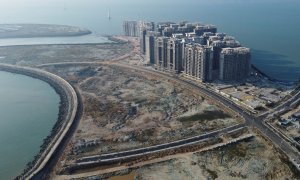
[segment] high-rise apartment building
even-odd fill
[[[147,30],[143,29],[141,30],[140,31],[140,52],[143,54],[147,53],[146,52],[146,40]]]
[[[174,73],[182,73],[198,79],[203,82],[207,82],[219,79],[219,80],[228,82],[232,81],[244,82],[250,73],[250,60],[251,56],[248,48],[241,47],[240,43],[230,36],[224,33],[217,33],[217,28],[213,25],[204,25],[200,23],[195,23],[181,22],[177,23],[169,22],[157,23],[156,29],[153,22],[139,22],[140,41],[141,53],[145,55],[147,62],[154,65],[159,69],[168,71]],[[128,22],[124,23],[124,30],[126,30],[127,34],[134,34],[135,30],[135,23]]]
[[[167,60],[167,51],[168,37],[163,37],[157,37],[155,40],[155,62],[156,66],[160,69],[167,69],[168,65]]]
[[[190,76],[192,76],[202,81],[203,82],[207,82],[212,80],[212,74],[213,56],[213,52],[211,48],[211,47],[202,45],[197,43],[189,44],[187,44],[185,48],[185,54],[184,61],[185,59],[184,68],[185,68],[184,73]]]
[[[185,48],[184,49],[184,73],[187,75],[191,76],[195,76],[194,68],[195,64],[194,62],[195,60],[194,53],[195,55],[195,46],[192,44],[186,44]]]
[[[154,64],[155,62],[155,38],[160,34],[154,31],[147,31],[147,33],[145,39],[145,51],[146,61],[151,64]]]
[[[213,25],[202,25],[198,24],[193,30],[196,35],[201,36],[206,32],[216,33],[217,31],[217,27]]]
[[[136,21],[124,21],[123,23],[123,27],[124,35],[127,36],[138,37],[139,35],[139,31],[138,22]]]
[[[154,22],[152,22],[140,21],[139,23],[139,27],[140,43],[140,52],[143,54],[147,53],[146,52],[146,36],[148,31],[153,31],[155,30],[155,26]]]
[[[235,48],[223,48],[220,55],[220,68],[219,79],[226,82],[231,82],[235,81],[240,82],[245,81],[248,76],[249,76],[250,70],[250,59],[251,57],[249,48],[241,47],[237,47]]]
[[[183,57],[182,53],[183,49],[183,44],[181,39],[173,38],[169,38],[167,42],[167,67],[168,71],[176,73],[180,73],[183,69]]]

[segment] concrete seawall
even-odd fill
[[[39,153],[32,162],[28,163],[27,167],[22,174],[15,178],[18,179],[31,179],[43,169],[56,151],[58,147],[69,130],[75,118],[78,104],[78,101],[76,93],[72,86],[66,81],[60,77],[51,73],[41,70],[27,67],[23,67],[5,64],[0,64],[0,71],[5,71],[20,74],[26,75],[31,77],[39,79],[46,82],[52,86],[60,96],[61,100],[58,120],[54,126],[50,135],[44,140],[44,144],[42,145]]]

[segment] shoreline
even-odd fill
[[[92,34],[92,32],[90,31],[85,31],[87,32],[82,32],[74,34],[70,34],[64,33],[56,35],[51,35],[47,34],[43,35],[23,35],[13,36],[1,37],[0,35],[0,39],[17,39],[21,38],[19,39],[35,38],[45,38],[50,37],[48,38],[61,37],[75,37],[87,35]]]
[[[275,83],[280,83],[286,85],[297,84],[298,81],[296,80],[281,80],[273,77],[267,74],[262,70],[258,68],[255,64],[251,63],[251,68],[256,71],[260,74],[265,77],[269,80]],[[119,43],[126,43],[133,44],[133,42],[127,39],[123,39],[122,36],[124,35],[110,35],[112,36],[107,35],[102,37],[106,37],[108,40]],[[137,43],[139,43],[138,41]]]
[[[114,36],[101,36],[109,41],[101,42],[88,42],[76,43],[50,43],[32,44],[24,44],[6,45],[1,45],[0,43],[0,47],[15,47],[40,46],[40,45],[43,46],[60,45],[75,45],[73,46],[79,45],[77,46],[84,45],[107,45],[122,44],[131,43],[128,41],[124,41],[126,40],[119,39]],[[67,37],[65,38],[72,37],[79,37],[77,36],[61,36],[56,38],[62,38]],[[52,38],[52,37],[31,37],[34,38]],[[0,42],[1,40],[2,39],[12,39],[10,38],[0,38]],[[92,34],[85,34],[88,35],[94,35]],[[30,39],[30,37],[27,38]],[[86,35],[81,35],[84,36]],[[26,39],[25,37],[24,39]]]
[[[107,45],[120,44],[124,44],[127,42],[105,42],[101,43],[79,43],[69,44],[71,43],[67,44],[68,43],[64,44],[38,44],[22,45],[9,45],[1,46],[0,44],[0,47],[22,47],[27,46],[25,47],[32,46],[50,46],[63,45],[67,46],[65,45],[72,45],[76,46],[83,45]]]
[[[42,70],[5,64],[0,64],[0,71],[4,71],[12,73],[20,74],[32,77],[43,81],[49,84],[56,92],[60,97],[59,111],[58,118],[52,129],[50,134],[46,137],[44,139],[38,154],[34,158],[31,162],[28,162],[22,173],[14,179],[31,179],[42,170],[51,159],[53,159],[53,155],[57,150],[57,148],[60,144],[66,135],[69,131],[73,123],[77,111],[78,101],[76,93],[72,86],[66,81],[58,76]]]
[[[280,83],[286,85],[295,84],[297,83],[296,79],[295,81],[282,80],[274,78],[270,76],[265,73],[255,65],[253,64],[251,64],[251,68],[258,72],[259,73],[263,76],[267,78],[269,80],[275,83]]]
[[[63,88],[59,85],[46,77],[40,76],[36,74],[32,74],[29,72],[20,72],[23,70],[17,71],[19,70],[12,70],[18,72],[11,72],[21,74],[28,76],[47,82],[50,86],[54,88],[57,94],[59,94],[61,101],[59,107],[59,116],[56,123],[53,126],[51,133],[45,138],[40,150],[39,154],[36,155],[34,160],[33,161],[28,163],[28,167],[23,171],[26,172],[16,178],[18,179],[22,179],[24,178],[23,174],[25,174],[33,169],[38,160],[39,160],[44,157],[39,156],[42,154],[46,154],[47,157],[49,152],[50,151],[47,151],[48,146],[52,146],[47,144],[50,143],[48,142],[53,143],[54,140],[55,142],[55,137],[60,135],[64,139],[61,141],[66,141],[68,135],[64,135],[60,134],[60,130],[64,129],[63,127],[65,122],[64,121],[62,115],[66,109],[66,106],[68,106],[68,99],[66,94]],[[252,68],[263,76],[276,83],[296,83],[292,81],[283,82],[285,81],[278,80],[269,76],[259,69],[252,64],[251,65]],[[122,39],[120,39],[116,36],[105,36],[110,40],[114,42],[112,43],[98,43],[101,44],[107,44],[120,43],[125,44],[127,43],[132,44],[132,42],[130,41],[126,41]],[[38,171],[34,171],[37,173],[29,177],[29,179],[34,178],[39,175],[39,173],[46,169],[46,164],[56,158],[55,155],[59,150],[57,148],[52,154],[50,158],[49,156],[48,162],[44,165],[45,169],[41,169]],[[12,66],[23,69],[27,69],[36,70],[40,72],[48,73],[49,72],[39,69],[27,68],[22,66],[6,65],[8,66]],[[35,45],[19,45],[22,46],[37,46]],[[2,65],[0,62],[0,69],[2,72],[1,67],[2,69]],[[81,44],[70,44],[73,45],[83,45]],[[65,142],[61,142],[58,146],[59,146]],[[94,45],[96,44],[92,43],[90,43]],[[71,45],[69,44],[64,44],[67,45]],[[98,63],[96,62],[91,62],[94,63]],[[66,133],[70,133],[71,129],[69,132]],[[10,72],[12,71],[7,71]],[[78,99],[78,94],[77,97]],[[27,180],[26,176],[25,177]]]
[[[45,37],[69,37],[87,35],[92,33],[91,31],[85,28],[80,28],[80,27],[64,25],[52,24],[0,24],[0,39],[19,38],[24,38]]]

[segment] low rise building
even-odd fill
[[[300,112],[293,114],[292,117],[298,119],[300,119]]]

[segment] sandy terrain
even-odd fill
[[[159,80],[153,77],[146,77],[124,71],[120,69],[103,66],[99,67],[79,66],[75,67],[52,68],[48,66],[48,70],[57,74],[68,80],[78,87],[84,98],[84,115],[70,145],[66,158],[71,162],[79,157],[107,152],[117,151],[127,149],[157,144],[180,139],[231,125],[239,122],[231,117],[228,113],[223,112],[216,106],[212,105],[206,100],[198,94],[191,93],[183,87],[175,86],[171,83],[163,80]],[[65,160],[64,164],[69,164]]]
[[[91,172],[86,172],[81,174],[53,176],[53,179],[59,179],[59,180],[71,178],[78,179],[99,179],[120,180],[135,180],[178,179],[178,180],[185,179],[221,179],[219,180],[228,179],[254,179],[298,179],[300,178],[285,156],[275,148],[267,141],[256,134],[253,138],[223,147],[205,150],[203,149],[195,150],[167,156],[136,163],[129,165],[124,165],[102,169],[95,169]]]
[[[89,34],[92,32],[87,29],[72,26],[60,25],[39,24],[0,24],[0,38],[18,38],[39,37],[48,37],[69,36],[77,36],[82,35]]]
[[[230,180],[235,179],[296,179],[300,177],[295,177],[287,164],[284,156],[278,152],[269,144],[259,136],[250,141],[243,142],[216,150],[191,154],[153,165],[143,167],[135,171],[135,179],[141,180],[164,179],[218,179],[222,180],[226,179]]]
[[[222,110],[200,94],[163,79],[149,76],[145,77],[137,73],[109,66],[97,66],[67,65],[65,66],[52,66],[44,67],[45,70],[52,72],[62,77],[76,87],[83,97],[84,112],[75,133],[58,162],[53,174],[60,173],[64,168],[74,163],[76,159],[84,156],[128,149],[162,143],[200,134],[213,130],[239,123],[239,120],[233,118],[229,113]],[[295,179],[283,156],[274,149],[271,144],[257,136],[251,141],[241,143],[216,150],[198,153],[179,154],[170,159],[158,160],[153,164],[141,167],[124,178],[147,179],[241,179],[245,178],[252,179]],[[51,45],[4,47],[0,47],[0,62],[20,65],[33,66],[47,63],[68,62],[92,62],[110,60],[121,60],[131,64],[144,64],[145,62],[138,53],[138,44],[120,44],[78,45]],[[130,43],[135,39],[128,39]],[[131,171],[126,170],[127,174]]]
[[[20,46],[0,47],[0,57],[1,55],[0,61],[1,63],[18,64],[16,65],[32,66],[46,63],[69,62],[84,62],[101,61],[114,59],[123,55],[125,55],[132,49],[131,45],[121,43],[113,44],[109,44],[87,45],[49,45],[27,46]]]

